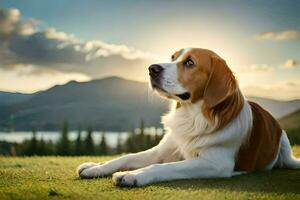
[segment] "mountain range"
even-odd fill
[[[31,130],[32,126],[40,130],[59,130],[64,120],[69,121],[70,129],[74,129],[91,127],[96,130],[107,131],[126,131],[131,127],[137,127],[142,119],[145,121],[145,125],[159,127],[160,126],[160,116],[167,112],[170,102],[157,97],[149,88],[147,83],[128,80],[117,77],[110,77],[102,79],[82,82],[71,81],[63,85],[57,85],[47,90],[29,94],[0,92],[0,128],[4,129],[25,130]],[[248,99],[257,102],[274,115],[277,119],[294,112],[300,108],[300,100],[286,101],[279,101],[271,99],[252,97],[248,97]]]

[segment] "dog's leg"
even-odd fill
[[[149,165],[150,165],[157,162],[156,157],[157,159],[157,152],[156,148],[141,152],[125,155],[107,162],[103,164],[89,163],[91,162],[81,164],[77,169],[78,174],[82,178],[89,178],[100,177],[110,175],[115,172],[121,170],[135,169]]]
[[[118,171],[123,170],[136,169],[144,167],[156,163],[164,162],[164,159],[172,157],[174,161],[178,158],[178,154],[174,153],[177,146],[171,140],[167,133],[158,145],[148,150],[142,152],[125,155],[107,162],[103,164],[89,163],[91,162],[81,164],[77,169],[77,172],[81,178],[89,178],[100,177],[110,175]]]
[[[140,186],[152,183],[166,181],[182,179],[203,178],[227,177],[231,177],[233,173],[234,163],[234,154],[230,152],[226,153],[224,149],[218,151],[214,150],[206,154],[196,158],[182,161],[168,163],[162,164],[156,164],[140,169],[132,171],[126,172],[118,172],[113,175],[113,180],[116,185],[121,186]]]
[[[289,140],[285,131],[283,129],[281,138],[280,143],[279,155],[275,165],[275,167],[282,168],[296,169],[300,169],[300,159],[295,158],[293,154],[291,146]]]

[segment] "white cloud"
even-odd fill
[[[31,18],[26,21],[22,22],[21,22],[16,25],[16,32],[21,35],[30,35],[36,32],[37,30],[37,28],[36,27],[39,22],[36,20]]]
[[[152,55],[149,53],[145,52],[132,48],[129,47],[125,45],[118,45],[106,43],[102,41],[98,40],[93,40],[95,41],[90,41],[86,42],[83,46],[83,48],[79,48],[79,46],[77,46],[78,49],[82,49],[83,52],[87,53],[86,61],[92,60],[99,57],[108,57],[114,55],[121,55],[123,58],[131,60],[140,59],[151,59]]]
[[[58,31],[54,28],[49,28],[45,30],[38,30],[37,21],[32,19],[25,21],[20,20],[20,11],[16,9],[5,10],[0,8],[0,30],[5,29],[5,37],[0,37],[0,68],[8,70],[14,70],[17,68],[11,66],[18,66],[18,70],[22,67],[26,68],[26,73],[47,72],[58,71],[71,73],[71,72],[84,74],[90,77],[95,78],[112,75],[122,76],[128,78],[142,80],[145,78],[147,66],[153,62],[153,56],[149,53],[121,44],[110,44],[100,40],[96,40],[83,42],[72,34]],[[28,66],[35,66],[33,70],[28,70]]]
[[[252,96],[264,97],[281,100],[285,100],[300,99],[300,81],[298,80],[288,80],[290,81],[285,81],[279,82],[276,84],[269,85],[267,84],[263,84],[257,85],[253,84],[242,87],[242,90],[245,95]],[[283,94],[284,91],[284,96]]]
[[[78,40],[73,34],[68,34],[64,32],[59,32],[54,28],[50,28],[45,31],[44,30],[44,34],[45,38],[52,40],[55,40],[63,42],[74,43],[79,42],[79,38]]]
[[[282,31],[275,31],[263,32],[259,33],[255,36],[257,39],[266,40],[285,40],[294,39],[300,37],[300,31],[296,30],[286,30]]]
[[[20,15],[20,11],[17,9],[0,9],[0,36],[3,35],[9,34],[15,30],[15,27],[17,23],[19,20]]]
[[[239,68],[238,67],[238,71],[243,72],[269,72],[274,70],[274,69],[271,65],[265,64],[254,64],[247,66],[243,66]]]
[[[239,72],[247,72],[245,73],[252,72],[262,72],[260,73],[267,72],[271,72],[279,68],[286,69],[293,69],[298,67],[299,65],[298,61],[294,59],[287,59],[283,64],[279,64],[274,66],[267,64],[252,64],[247,66],[243,66],[235,69]]]
[[[42,90],[48,89],[48,88],[58,84],[64,84],[71,80],[82,81],[89,81],[90,79],[89,77],[83,74],[79,73],[65,73],[57,71],[53,74],[54,73],[43,73],[39,74],[27,73],[36,67],[34,66],[27,65],[22,67],[20,66],[16,66],[15,70],[11,71],[5,70],[0,68],[0,91],[23,92],[29,93],[36,92]]]
[[[7,65],[3,68],[2,69],[6,71],[14,71],[17,75],[22,76],[37,76],[45,74],[54,75],[62,72],[59,71],[51,68],[47,68],[34,65],[30,64],[24,64],[18,63],[20,64],[8,65]]]
[[[298,67],[299,64],[297,60],[293,59],[289,59],[281,66],[284,68],[289,69],[293,69],[297,67]]]

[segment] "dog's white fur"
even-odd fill
[[[248,131],[251,127],[252,116],[250,106],[246,103],[239,115],[222,130],[222,134],[215,133],[208,134],[212,128],[205,118],[191,107],[182,107],[173,111],[163,118],[163,122],[169,129],[168,133],[164,136],[161,142],[156,146],[146,151],[126,155],[103,164],[89,163],[84,163],[78,167],[79,175],[83,178],[90,178],[106,176],[113,174],[113,181],[117,184],[123,186],[140,186],[157,182],[184,179],[199,178],[230,177],[241,173],[234,171],[235,158],[235,154],[247,135]],[[279,167],[300,168],[300,161],[292,157],[291,148],[287,136],[283,130],[280,150],[277,158],[265,169],[270,171],[275,165]],[[134,170],[132,171],[118,172],[124,170]]]
[[[229,177],[245,173],[243,172],[234,172],[235,160],[235,156],[243,142],[247,141],[247,138],[252,126],[252,114],[250,106],[245,98],[245,102],[240,113],[221,130],[213,131],[217,122],[212,123],[204,117],[201,111],[201,107],[202,101],[192,104],[189,102],[182,102],[182,106],[176,109],[172,109],[169,114],[163,117],[162,121],[167,131],[161,142],[156,146],[148,150],[139,153],[129,154],[101,164],[91,163],[84,163],[78,167],[78,174],[83,178],[88,178],[101,177],[113,174],[113,180],[117,186],[140,186],[157,182],[184,179],[198,178]],[[280,142],[279,152],[275,160],[266,167],[266,171],[275,167],[300,168],[300,161],[294,158],[292,155],[290,144],[285,132],[283,131]],[[178,92],[182,92],[182,87],[176,82],[172,82],[177,86],[163,89]],[[169,74],[165,80],[176,81],[176,78],[170,76],[177,76],[171,68]],[[169,67],[172,65],[167,65],[164,67]]]

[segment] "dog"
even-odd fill
[[[112,175],[113,182],[118,186],[125,187],[141,186],[158,182],[185,179],[230,177],[259,170],[270,170],[274,168],[289,168],[293,169],[300,168],[300,160],[294,158],[287,135],[274,118],[265,110],[257,104],[248,100],[244,97],[232,72],[223,59],[211,50],[197,48],[188,48],[177,51],[172,55],[170,63],[153,64],[149,68],[150,81],[153,88],[160,96],[175,100],[174,108],[166,116],[162,116],[162,122],[167,132],[157,146],[142,152],[125,155],[102,164],[92,163],[84,163],[77,168],[77,172],[81,178],[91,178]]]

